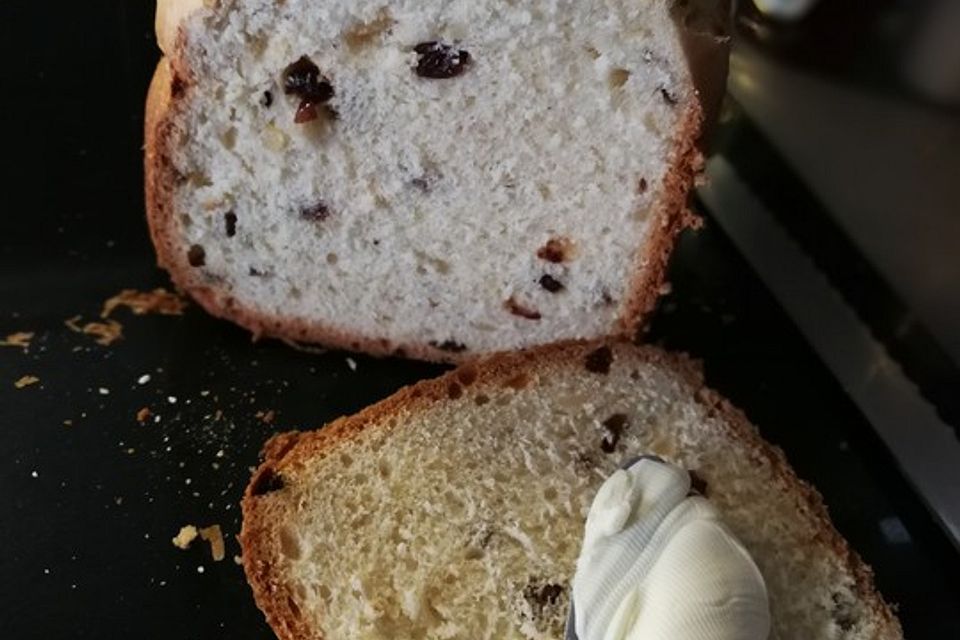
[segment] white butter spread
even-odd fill
[[[770,622],[768,599],[763,578],[747,551],[723,524],[715,507],[704,497],[689,494],[691,482],[686,470],[646,457],[625,470],[617,470],[600,488],[588,514],[583,545],[573,584],[573,599],[576,616],[575,629],[579,640],[764,640],[769,636]]]

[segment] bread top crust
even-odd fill
[[[781,450],[764,441],[742,412],[705,385],[700,367],[686,356],[670,354],[655,348],[611,340],[586,342],[568,342],[478,359],[440,377],[410,386],[350,417],[339,418],[316,432],[279,434],[268,441],[263,450],[264,461],[254,473],[243,499],[243,529],[240,535],[244,567],[257,603],[278,635],[285,640],[317,636],[299,614],[271,546],[277,518],[283,516],[282,504],[263,491],[283,484],[285,472],[292,483],[307,465],[351,446],[351,442],[367,429],[383,430],[403,429],[403,418],[448,400],[451,385],[489,393],[504,388],[522,371],[537,376],[561,376],[584,365],[594,354],[612,353],[615,360],[649,364],[668,371],[688,389],[691,398],[721,423],[726,438],[740,442],[752,457],[770,465],[775,478],[796,503],[798,517],[804,519],[816,533],[805,554],[831,554],[854,580],[856,594],[869,612],[877,632],[871,637],[887,640],[903,638],[899,622],[873,585],[872,572],[833,527],[819,493],[795,475]]]

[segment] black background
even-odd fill
[[[141,155],[143,98],[158,55],[152,35],[153,0],[69,3],[5,2],[0,5],[0,116],[7,145],[0,188],[0,337],[20,330],[36,333],[29,351],[0,347],[0,541],[0,629],[5,637],[272,638],[232,557],[240,551],[233,537],[239,530],[238,500],[262,442],[274,431],[313,427],[384,397],[397,388],[443,370],[433,365],[353,356],[355,372],[343,353],[306,354],[272,341],[253,344],[248,334],[191,308],[181,317],[116,315],[124,325],[124,339],[107,348],[68,330],[63,321],[78,315],[93,321],[105,300],[123,289],[170,285],[155,266],[143,216]],[[783,447],[800,475],[821,489],[838,528],[875,569],[879,588],[899,609],[908,638],[960,638],[958,555],[934,525],[864,421],[706,213],[706,229],[683,237],[671,271],[674,291],[664,299],[652,326],[652,340],[703,358],[708,380],[747,412],[768,439]],[[228,537],[227,560],[214,564],[204,543],[180,552],[169,541],[185,523],[221,525]],[[141,426],[133,416],[146,405],[162,420]],[[26,374],[39,376],[41,383],[18,391],[13,382]],[[274,409],[275,422],[267,426],[255,414]]]

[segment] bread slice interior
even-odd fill
[[[706,388],[691,363],[656,350],[617,343],[565,344],[470,364],[437,380],[418,384],[352,417],[342,419],[317,432],[274,439],[244,498],[243,561],[257,601],[281,638],[496,638],[561,639],[587,510],[600,483],[625,459],[652,453],[694,472],[725,522],[747,548],[763,574],[769,592],[773,639],[900,639],[900,626],[873,586],[869,571],[833,528],[817,493],[795,476],[780,451],[763,442],[741,413]]]

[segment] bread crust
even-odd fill
[[[282,477],[285,470],[301,467],[309,461],[331,455],[368,428],[383,429],[401,428],[402,420],[387,419],[413,414],[435,403],[447,400],[450,386],[454,384],[483,391],[501,389],[520,371],[558,375],[584,361],[587,355],[602,347],[610,347],[618,360],[622,357],[668,369],[690,388],[692,397],[725,426],[728,438],[743,443],[752,456],[769,462],[771,469],[797,503],[797,510],[817,532],[810,553],[833,553],[855,579],[857,595],[871,613],[878,628],[875,639],[892,640],[903,637],[899,622],[874,586],[872,571],[834,528],[820,494],[808,483],[798,478],[788,463],[782,450],[764,441],[743,412],[705,385],[700,365],[684,354],[671,354],[650,346],[639,346],[622,340],[605,339],[596,341],[568,341],[517,352],[497,354],[474,360],[440,377],[403,388],[390,397],[348,417],[340,418],[314,432],[281,434],[268,441],[263,450],[263,461],[253,475],[242,500],[243,524],[239,538],[242,549],[243,565],[257,603],[281,640],[293,640],[314,637],[308,625],[301,619],[275,560],[280,554],[275,525],[280,502],[270,494],[257,495],[266,478]]]
[[[176,173],[170,160],[176,130],[173,123],[180,104],[189,99],[192,90],[189,70],[183,53],[185,44],[177,22],[204,5],[203,0],[162,0],[158,8],[157,25],[158,37],[167,55],[158,64],[146,102],[145,147],[145,197],[148,223],[160,266],[168,272],[175,286],[189,295],[210,314],[233,322],[250,331],[255,341],[263,337],[278,338],[289,342],[360,351],[376,356],[400,356],[436,362],[459,363],[475,357],[476,353],[446,351],[428,344],[400,343],[381,337],[368,336],[320,322],[310,322],[262,312],[241,303],[217,288],[215,283],[205,282],[188,263],[186,253],[177,240],[171,224],[175,217],[173,186],[184,179]],[[686,207],[695,176],[703,169],[703,160],[698,147],[704,120],[700,104],[693,100],[685,107],[671,165],[661,185],[650,187],[662,190],[661,205],[650,214],[648,236],[637,252],[625,297],[620,303],[619,316],[610,326],[609,334],[632,337],[638,335],[646,318],[655,306],[664,284],[666,267],[677,237],[684,228],[696,226],[698,220]]]

